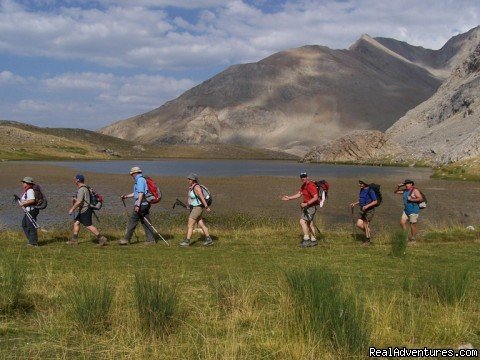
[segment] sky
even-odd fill
[[[480,1],[474,0],[175,0],[0,0],[0,119],[20,121],[40,126],[97,129],[116,121],[149,111],[158,107],[234,64],[258,61],[278,51],[308,45],[323,45],[335,49],[346,49],[363,34],[393,38],[430,49],[439,49],[453,36],[480,25]]]

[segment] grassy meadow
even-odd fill
[[[0,266],[0,358],[96,358],[227,359],[331,359],[368,357],[368,347],[406,346],[412,348],[454,348],[467,343],[480,348],[480,305],[476,297],[480,290],[480,232],[457,227],[425,229],[416,246],[405,246],[405,234],[381,230],[376,235],[374,245],[364,248],[344,226],[327,230],[319,247],[299,249],[300,234],[297,222],[288,217],[263,217],[237,213],[208,216],[208,224],[216,246],[204,248],[200,234],[193,235],[200,240],[189,248],[179,248],[187,216],[182,213],[154,214],[154,223],[171,245],[167,246],[161,241],[155,246],[143,246],[144,234],[138,228],[139,241],[125,247],[118,246],[114,240],[122,237],[125,219],[121,217],[102,218],[101,228],[111,241],[107,247],[95,247],[94,238],[82,230],[79,246],[66,246],[70,224],[57,225],[40,234],[40,248],[27,248],[22,233],[8,230],[0,232],[1,261]]]

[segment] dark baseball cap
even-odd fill
[[[80,182],[84,182],[85,180],[85,179],[84,175],[80,174],[78,174],[75,176],[75,180],[79,181]]]
[[[308,177],[308,175],[306,171],[302,171],[299,176],[301,177],[299,178],[303,178]]]
[[[414,181],[410,179],[405,179],[403,183],[406,184],[414,184]]]

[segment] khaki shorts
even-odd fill
[[[403,212],[401,218],[401,220],[406,222],[408,220],[410,224],[415,224],[417,223],[419,214],[415,214],[413,213],[407,216],[405,212]]]
[[[359,219],[363,220],[364,221],[371,222],[374,216],[375,212],[375,208],[371,208],[366,211],[360,211],[359,214]]]
[[[317,208],[316,206],[312,206],[306,209],[302,209],[301,218],[302,219],[306,221],[313,221]]]
[[[190,213],[189,218],[193,219],[197,221],[203,218],[202,217],[202,216],[204,208],[200,206],[196,206],[192,208]]]

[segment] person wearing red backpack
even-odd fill
[[[80,229],[80,223],[84,226],[96,236],[98,240],[98,246],[103,246],[107,245],[107,238],[101,235],[98,229],[93,224],[92,218],[93,214],[93,210],[90,205],[91,201],[90,190],[85,184],[85,177],[81,174],[77,174],[74,179],[77,188],[77,192],[73,199],[73,204],[69,211],[69,215],[73,215],[78,208],[78,213],[74,220],[72,238],[66,242],[69,245],[78,245],[78,236]]]
[[[315,214],[317,210],[317,207],[320,203],[317,186],[308,177],[307,173],[305,171],[300,173],[300,178],[302,183],[301,187],[297,193],[290,196],[286,195],[282,196],[282,201],[287,201],[296,199],[303,197],[301,205],[302,214],[301,212],[300,224],[303,232],[303,239],[300,244],[300,248],[317,246],[318,242],[315,235],[315,228],[311,225],[314,219]]]
[[[147,240],[144,244],[149,245],[155,245],[156,242],[153,231],[148,224],[152,224],[150,218],[149,213],[151,205],[147,200],[148,187],[146,179],[143,177],[142,170],[138,167],[132,167],[130,171],[131,176],[134,180],[133,192],[129,194],[123,195],[122,194],[121,199],[134,198],[134,209],[129,219],[126,232],[123,239],[119,241],[119,245],[128,245],[130,242],[139,221],[143,226]]]

